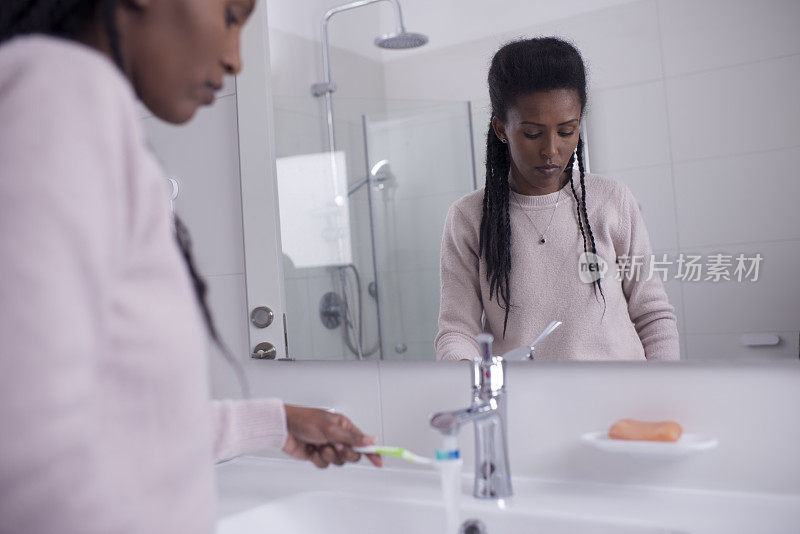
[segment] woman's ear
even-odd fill
[[[505,126],[503,122],[497,117],[493,115],[491,123],[496,136],[503,142],[507,142],[507,138],[505,130]]]

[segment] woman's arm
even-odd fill
[[[444,228],[441,250],[441,298],[439,318],[439,331],[435,340],[436,356],[437,360],[448,360],[473,359],[479,355],[479,348],[473,337],[482,331],[481,317],[483,310],[480,292],[478,244],[478,236],[477,231],[461,212],[457,205],[453,205],[448,212]]]
[[[630,276],[623,272],[622,289],[628,303],[629,314],[644,348],[646,359],[651,360],[680,360],[680,351],[676,317],[674,313],[674,307],[670,304],[660,275],[656,272],[650,277],[650,268],[653,258],[648,232],[634,196],[627,187],[623,185],[624,194],[619,233],[622,254],[626,256],[632,268]],[[642,258],[637,261],[632,258]],[[632,267],[640,263],[639,267]]]
[[[217,462],[228,460],[241,455],[266,450],[280,450],[286,443],[288,433],[284,403],[278,399],[237,399],[235,400],[215,400],[210,403],[212,426],[214,430],[214,456]]]
[[[310,461],[320,468],[326,467],[331,463],[338,465],[359,460],[361,455],[353,451],[353,447],[375,444],[375,438],[366,436],[346,416],[319,409],[286,405],[278,399],[211,400],[212,424],[214,431],[214,453],[217,463],[245,454],[266,450],[281,450],[294,458]],[[369,461],[379,467],[383,464],[379,455],[368,454]]]

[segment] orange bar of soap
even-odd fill
[[[612,439],[675,442],[679,439],[682,433],[682,429],[681,425],[674,421],[654,422],[647,422],[628,419],[621,419],[614,423],[610,429],[608,435]]]

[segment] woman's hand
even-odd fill
[[[286,404],[285,408],[288,432],[288,439],[282,451],[295,458],[310,461],[320,468],[326,468],[329,464],[342,465],[346,462],[357,462],[362,455],[354,451],[353,447],[371,445],[375,443],[375,438],[366,436],[344,415],[332,413],[319,409],[294,406]],[[367,454],[368,459],[377,467],[382,467],[381,455]]]

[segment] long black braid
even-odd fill
[[[560,39],[548,37],[513,41],[503,46],[493,57],[488,76],[488,83],[493,117],[506,121],[508,109],[514,105],[517,97],[541,91],[560,89],[575,89],[580,99],[582,116],[587,103],[585,67],[577,48]],[[510,156],[507,145],[500,141],[490,121],[487,134],[486,179],[479,242],[479,255],[485,259],[487,268],[486,272],[490,299],[494,297],[505,312],[503,337],[507,330],[511,301],[510,289],[511,259],[511,234],[509,204],[510,188],[509,184]],[[580,174],[580,199],[571,178],[576,156],[572,154],[563,174],[570,177],[570,184],[576,203],[578,223],[584,242],[584,251],[596,254],[595,242],[586,207],[585,171],[583,160],[583,140],[579,137],[577,147],[577,161]],[[598,289],[603,297],[605,311],[605,298],[599,278],[593,284],[596,297]]]
[[[99,16],[107,37],[113,61],[120,70],[124,71],[116,20],[116,11],[119,0],[2,0],[3,6],[0,12],[0,44],[14,37],[29,34],[43,34],[72,39],[76,38],[86,27],[94,16]],[[244,397],[249,397],[249,387],[241,366],[222,340],[215,325],[207,300],[207,285],[199,274],[193,258],[191,241],[188,230],[176,214],[174,217],[175,237],[193,284],[193,288],[205,322],[209,335],[233,368],[237,376]]]

